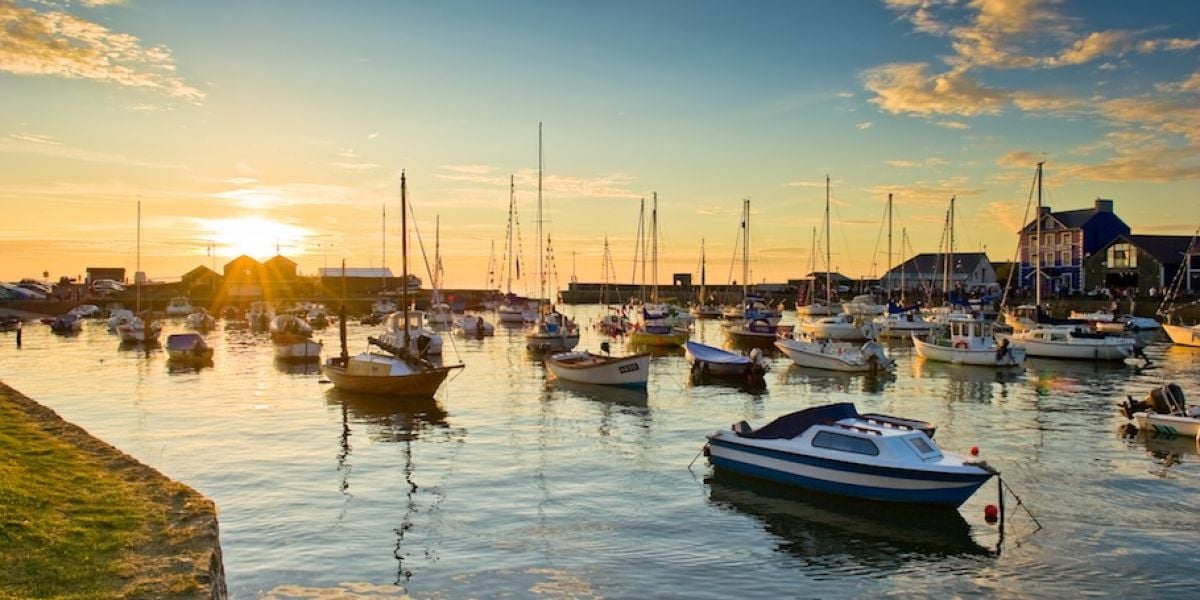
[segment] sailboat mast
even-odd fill
[[[699,301],[701,306],[705,306],[707,297],[706,290],[706,267],[705,244],[704,238],[702,238],[701,267],[701,284]]]
[[[893,266],[892,264],[893,218],[892,220],[893,198],[893,194],[889,192],[887,209],[888,215],[888,255],[887,266],[889,273]],[[891,295],[891,282],[892,278],[889,275],[887,286],[885,292],[890,300]]]
[[[544,262],[545,248],[542,244],[543,218],[542,210],[543,160],[542,137],[542,123],[539,121],[539,129],[538,136],[539,140],[538,149],[538,205],[537,222],[539,253],[539,297],[538,301],[540,307],[544,296],[546,280],[544,268]]]
[[[826,180],[825,217],[826,233],[826,304],[832,307],[831,249],[830,202],[830,179],[827,173]]]
[[[748,305],[749,273],[749,258],[748,254],[749,250],[749,232],[750,201],[747,197],[743,202],[743,219],[742,223],[743,233],[743,303]]]
[[[386,291],[386,216],[386,202],[382,207],[381,230],[382,253],[381,272],[381,291]]]
[[[657,259],[658,261],[657,236],[657,193],[654,191],[651,219],[652,259],[652,290],[651,301],[658,304]]]
[[[140,293],[142,274],[141,276],[140,259],[141,218],[141,203],[139,199],[137,203],[137,221],[136,244],[135,277],[136,310],[140,313]]]
[[[950,203],[949,216],[949,235],[947,273],[948,285],[954,286],[954,256],[955,228],[954,224],[955,218],[955,204],[956,196],[952,196]]]
[[[1037,190],[1038,206],[1036,219],[1037,219],[1035,238],[1035,291],[1036,305],[1040,306],[1042,299],[1042,277],[1041,273],[1042,237],[1041,226],[1042,220],[1041,216],[1042,210],[1042,182],[1044,161],[1037,163]]]
[[[405,171],[402,171],[401,184],[401,210],[402,232],[402,265],[401,294],[404,329],[404,349],[408,348],[410,343],[409,316],[408,284],[407,257],[407,207],[406,196],[407,192]]]
[[[512,294],[513,265],[515,260],[513,233],[515,208],[515,189],[514,176],[510,174],[510,199],[507,237],[506,244],[507,267],[506,272],[506,294]]]
[[[640,202],[639,223],[638,242],[638,246],[641,256],[641,274],[639,296],[640,301],[644,304],[646,300],[645,292],[646,284],[646,265],[647,259],[644,214],[644,197]],[[638,263],[635,259],[635,271]]]
[[[815,304],[815,282],[816,250],[817,228],[813,226],[812,233],[812,241],[810,253],[810,279],[809,288],[806,300],[807,304]]]
[[[900,301],[902,305],[905,304],[906,293],[905,272],[906,261],[902,260],[901,262],[900,279],[900,289],[901,297]],[[901,254],[903,259],[905,245],[907,240],[906,228],[902,229]]]

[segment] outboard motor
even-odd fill
[[[889,369],[893,367],[894,363],[886,354],[881,345],[874,341],[868,341],[861,347],[860,351],[867,360],[873,364],[876,369]]]
[[[1176,384],[1172,383],[1150,391],[1143,401],[1136,401],[1130,396],[1126,402],[1121,407],[1127,418],[1132,418],[1133,413],[1144,411],[1167,415],[1187,415],[1183,390]]]

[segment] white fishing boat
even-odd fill
[[[188,298],[184,296],[177,296],[170,299],[164,313],[169,317],[185,317],[195,311],[195,309]]]
[[[276,314],[273,306],[270,302],[263,300],[260,300],[251,302],[245,313],[245,319],[249,328],[253,331],[260,332],[265,332],[269,331],[271,322],[275,318]]]
[[[192,329],[199,331],[208,331],[214,328],[216,324],[216,320],[205,308],[200,308],[185,317],[185,325]]]
[[[1127,327],[1127,323],[1111,312],[1103,309],[1100,309],[1088,312],[1072,310],[1069,314],[1070,319],[1085,321],[1090,327],[1096,331],[1104,333],[1120,333],[1126,331]]]
[[[133,310],[122,308],[118,308],[112,310],[107,321],[108,327],[110,332],[116,332],[120,326],[132,320],[135,316]]]
[[[873,317],[884,314],[887,307],[885,305],[879,304],[871,294],[864,294],[853,297],[851,301],[842,304],[842,309],[844,313],[855,315]]]
[[[905,312],[891,313],[875,318],[875,323],[879,331],[880,337],[898,339],[910,339],[913,334],[924,336],[942,328],[941,324],[928,320],[917,310],[910,310]]]
[[[877,338],[879,334],[879,328],[877,324],[863,316],[859,316],[843,313],[800,322],[796,325],[801,331],[813,338],[826,338],[845,341],[863,341]]]
[[[686,359],[690,366],[692,373],[703,377],[729,378],[742,380],[751,379],[761,379],[769,368],[770,363],[759,348],[753,348],[747,355],[688,340],[684,345]]]
[[[313,330],[309,324],[301,318],[292,314],[281,314],[272,319],[269,329],[276,359],[287,361],[319,361],[322,348],[321,344],[312,340]]]
[[[608,355],[607,341],[602,346],[603,355],[593,354],[587,351],[548,353],[544,358],[545,367],[554,377],[573,382],[600,385],[609,385],[634,388],[645,388],[648,382],[650,359],[649,353],[639,353],[617,357]]]
[[[924,422],[882,415],[859,414],[852,403],[840,403],[810,408],[783,416],[756,430],[743,421],[709,435],[704,450],[715,469],[821,492],[870,500],[940,506],[958,507],[997,472],[985,463],[973,461],[964,456],[943,452],[932,439],[933,426]]]
[[[350,357],[346,344],[346,317],[344,300],[339,313],[340,355],[329,358],[321,364],[321,371],[337,389],[350,392],[397,397],[431,397],[454,369],[463,368],[462,364],[445,367],[435,367],[420,355],[409,351],[413,341],[409,336],[410,330],[404,326],[400,330],[399,345],[386,344],[373,337],[368,337],[368,344],[379,347],[387,353],[367,351]],[[407,260],[407,234],[406,177],[402,171],[401,182],[402,247],[402,281],[408,281]],[[401,291],[401,323],[408,323],[407,314],[409,307],[407,284]],[[343,287],[345,279],[345,267],[343,262]]]
[[[479,315],[463,315],[455,318],[452,328],[453,333],[458,337],[469,338],[476,338],[491,337],[495,335],[495,326]]]
[[[634,325],[632,321],[626,316],[624,308],[609,306],[606,314],[602,315],[600,319],[596,322],[595,326],[602,334],[612,337],[618,337],[623,336],[632,331]]]
[[[992,324],[977,318],[965,317],[949,318],[946,330],[923,338],[914,334],[912,338],[916,354],[924,359],[955,364],[1000,367],[1015,367],[1023,365],[1026,357],[1025,349],[1006,340],[997,343]]]
[[[441,335],[426,327],[424,323],[424,312],[415,310],[402,310],[389,314],[384,325],[384,330],[379,336],[380,341],[389,346],[398,348],[407,347],[408,351],[422,357],[427,356],[438,356],[442,354],[443,340]]]
[[[1027,356],[1035,357],[1080,360],[1107,361],[1123,360],[1134,355],[1136,340],[1131,337],[1103,334],[1078,326],[1043,326],[1012,334],[996,334],[997,338],[1015,343],[1025,349]]]
[[[1200,405],[1188,406],[1182,390],[1177,384],[1171,383],[1152,390],[1143,401],[1135,401],[1131,395],[1119,405],[1127,419],[1133,420],[1139,429],[1154,432],[1161,435],[1186,437],[1200,440]]]
[[[148,343],[157,341],[161,333],[161,322],[156,318],[148,314],[144,318],[136,315],[117,327],[117,332],[122,342],[131,344],[140,343]]]
[[[48,320],[48,323],[53,333],[64,335],[79,333],[82,329],[84,319],[78,315],[68,312]]]
[[[168,360],[175,364],[200,365],[211,363],[214,351],[198,333],[182,333],[180,334],[172,334],[167,337],[166,349]]]
[[[797,365],[803,367],[846,372],[874,372],[891,371],[895,369],[895,362],[889,358],[881,345],[873,341],[868,341],[860,346],[844,342],[808,338],[796,339],[781,338],[774,341],[774,346],[782,352]]]

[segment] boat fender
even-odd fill
[[[961,340],[954,342],[954,347],[958,349],[965,349],[969,346],[968,345],[965,341]]]

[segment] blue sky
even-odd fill
[[[153,278],[170,279],[199,264],[220,264],[243,252],[265,259],[278,247],[308,273],[327,263],[377,267],[383,261],[380,214],[389,205],[389,231],[398,232],[398,171],[406,168],[421,236],[432,240],[434,215],[439,215],[447,286],[483,286],[491,244],[503,247],[510,173],[516,176],[525,264],[536,262],[537,126],[545,123],[545,208],[561,278],[599,279],[604,237],[608,236],[620,278],[630,274],[640,198],[659,192],[661,278],[696,269],[702,237],[707,242],[711,279],[726,280],[743,197],[752,198],[753,280],[778,281],[808,272],[812,227],[821,227],[826,173],[833,181],[832,266],[851,276],[877,275],[886,267],[883,205],[890,191],[896,201],[895,255],[937,251],[949,198],[958,196],[958,251],[987,251],[994,261],[1011,259],[1037,160],[1046,160],[1047,203],[1064,210],[1089,207],[1096,197],[1114,198],[1118,214],[1139,233],[1191,234],[1200,222],[1200,12],[1186,3],[891,0],[887,2],[240,2],[0,0],[6,35],[0,42],[0,85],[7,109],[0,116],[0,200],[10,217],[0,236],[0,278],[81,273],[88,266],[135,266],[135,203],[143,202],[142,268]],[[390,239],[387,264],[398,268],[397,239]],[[908,228],[911,248],[899,249],[900,227]]]

